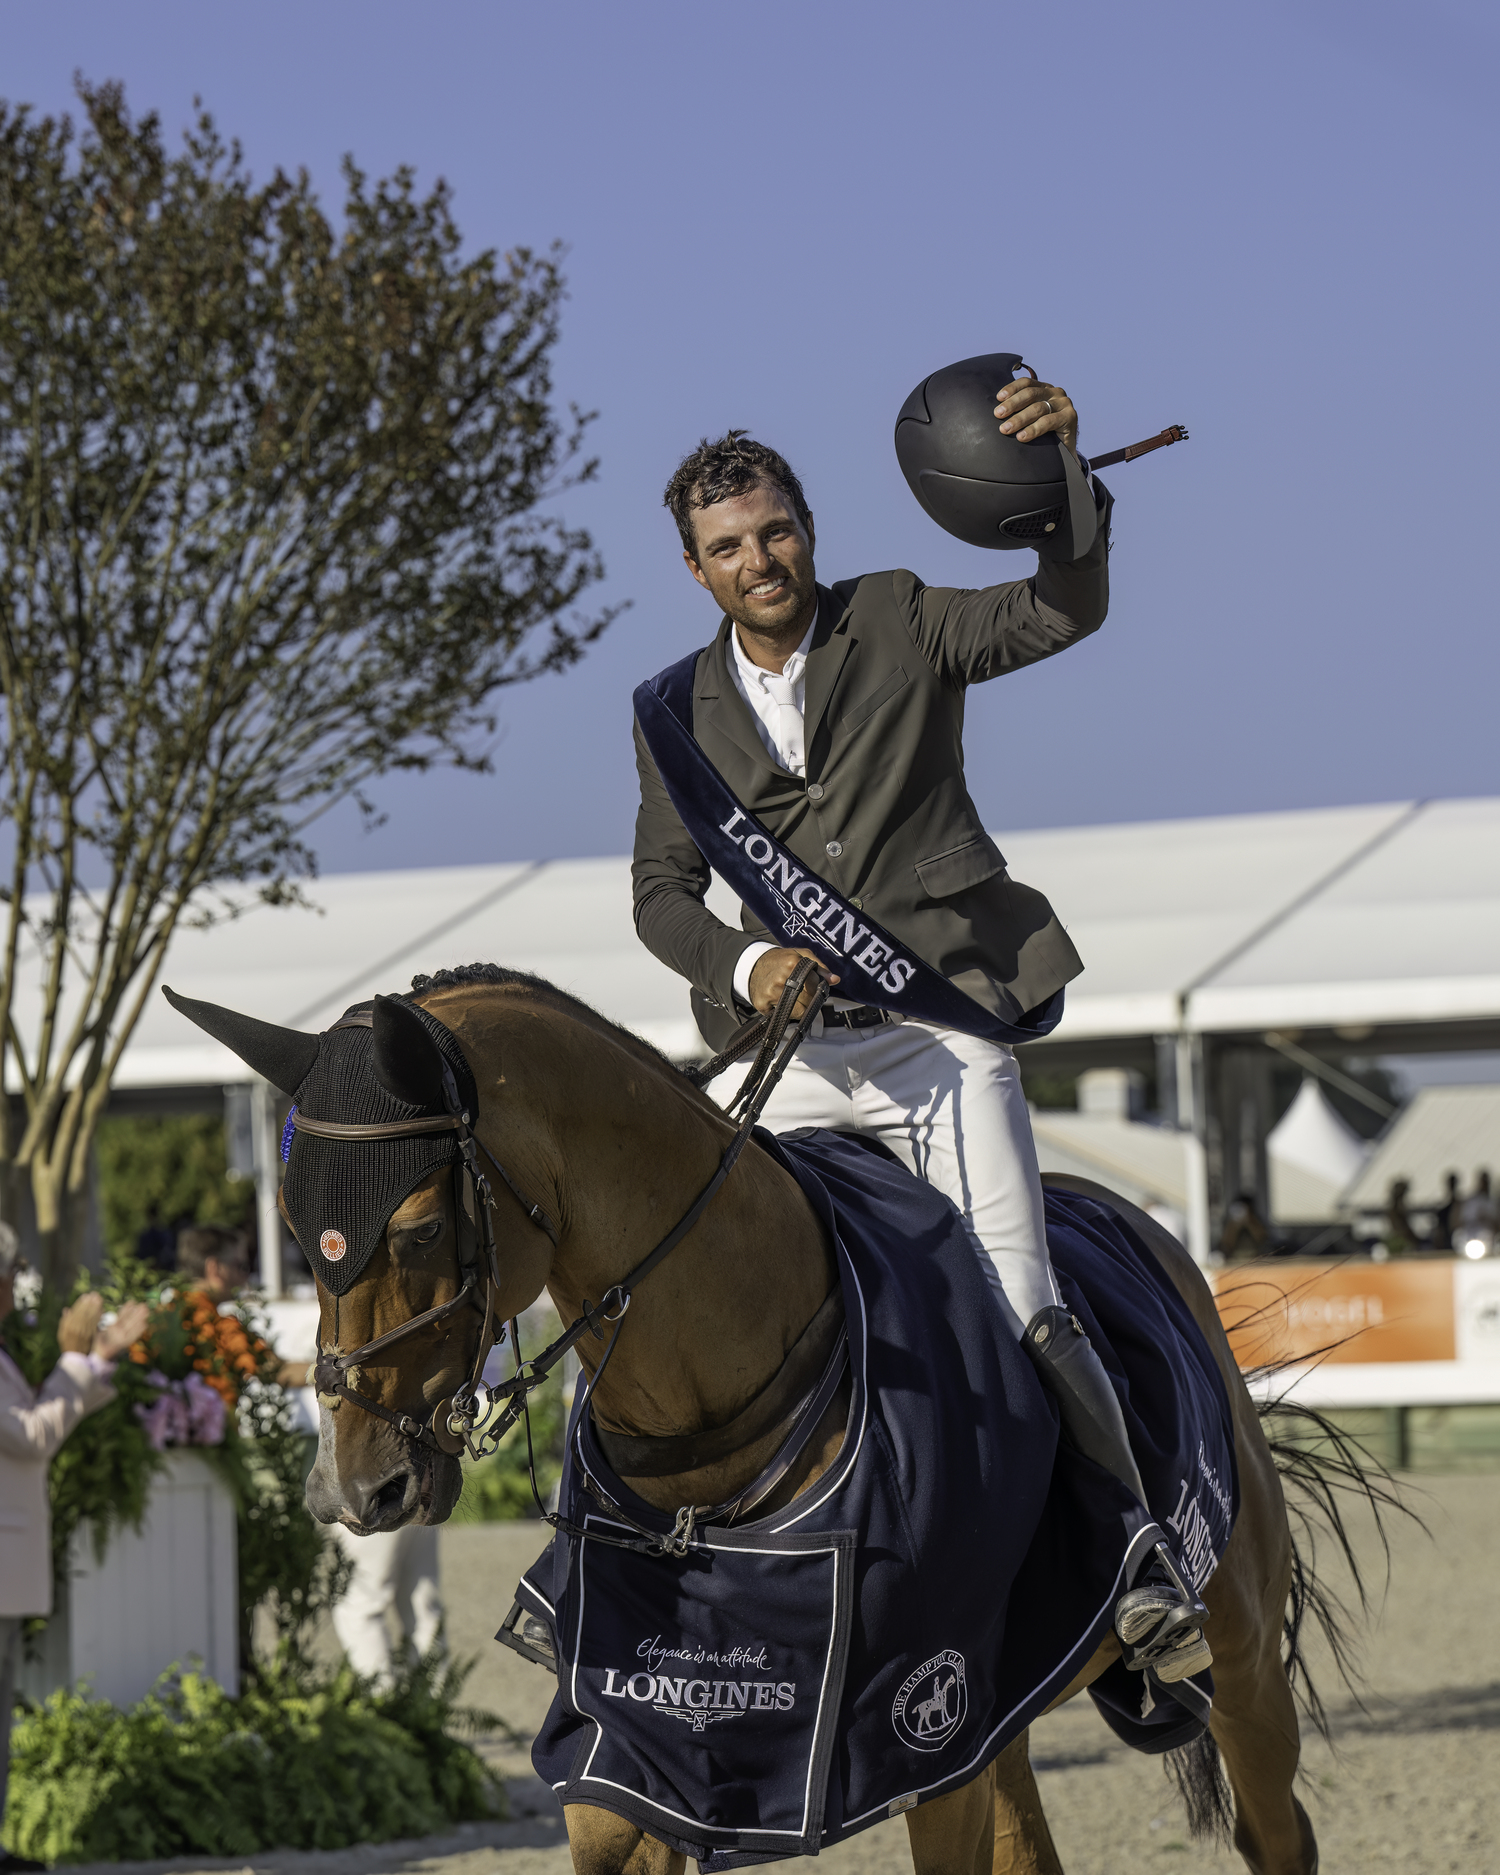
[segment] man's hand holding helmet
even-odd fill
[[[1078,432],[1078,414],[1066,391],[1058,386],[1026,378],[1019,378],[997,393],[994,413],[1003,433],[1025,443],[1052,432],[1076,456]]]

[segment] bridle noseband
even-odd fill
[[[449,1063],[441,1061],[446,1115],[370,1124],[348,1124],[307,1118],[294,1108],[288,1125],[296,1131],[328,1140],[370,1143],[452,1131],[459,1142],[454,1176],[466,1178],[472,1209],[455,1190],[455,1218],[463,1283],[456,1295],[350,1352],[318,1348],[313,1377],[318,1394],[357,1405],[429,1450],[454,1456],[466,1449],[474,1460],[489,1456],[526,1409],[527,1397],[587,1332],[602,1340],[604,1324],[616,1329],[584,1395],[586,1403],[602,1376],[635,1287],[688,1235],[723,1185],[749,1139],[772,1090],[824,1002],[829,984],[811,960],[803,959],[791,973],[775,1009],[743,1026],[721,1053],[688,1075],[699,1087],[754,1049],[756,1058],[728,1111],[742,1116],[713,1176],[680,1220],[639,1265],[592,1306],[585,1298],[583,1313],[533,1360],[521,1362],[516,1321],[509,1323],[518,1363],[515,1374],[491,1388],[482,1384],[483,1368],[493,1342],[499,1275],[491,1185],[478,1164],[481,1152],[529,1219],[559,1246],[557,1225],[476,1137]],[[484,1284],[483,1324],[468,1378],[449,1399],[439,1401],[425,1421],[394,1411],[348,1386],[345,1376],[374,1357],[453,1316],[466,1306],[480,1307],[477,1291]],[[363,1011],[345,1017],[332,1028],[373,1027],[373,1016]],[[792,1021],[792,1011],[813,974],[819,975],[802,1018]],[[621,1545],[661,1551],[664,1540],[643,1530],[648,1542]],[[506,1404],[497,1419],[478,1430],[502,1401]]]

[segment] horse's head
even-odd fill
[[[447,1404],[473,1371],[483,1329],[483,1285],[479,1285],[472,1308],[461,1301],[453,1314],[345,1371],[337,1380],[355,1396],[320,1390],[318,1456],[305,1484],[310,1512],[323,1523],[342,1522],[360,1534],[446,1520],[456,1504],[461,1486],[460,1443],[447,1433]],[[392,1211],[366,1267],[343,1295],[335,1295],[320,1281],[320,1345],[323,1358],[357,1350],[421,1315],[459,1298],[463,1287],[457,1249],[462,1205],[455,1203],[454,1177],[445,1169],[429,1175]],[[360,1407],[360,1398],[384,1407],[390,1419]],[[290,1222],[291,1205],[283,1188],[282,1207]]]
[[[166,992],[170,1002],[296,1100],[286,1134],[280,1208],[317,1278],[321,1313],[316,1380],[320,1418],[318,1457],[305,1487],[309,1509],[322,1522],[340,1521],[361,1534],[446,1519],[459,1495],[461,1441],[448,1430],[449,1401],[477,1371],[504,1318],[493,1308],[490,1265],[460,1147],[479,1105],[473,1074],[452,1032],[412,1002],[384,997],[354,1008],[321,1036],[284,1029]]]

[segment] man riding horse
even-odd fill
[[[1083,965],[1045,897],[1011,878],[964,785],[962,729],[966,688],[1049,657],[1098,629],[1107,613],[1109,493],[1094,483],[1098,530],[1080,559],[1040,558],[1036,576],[975,591],[927,586],[907,570],[818,584],[813,519],[798,478],[777,452],[734,430],[687,456],[665,490],[688,569],[725,615],[692,669],[691,736],[736,799],[807,870],[981,1007],[1025,1035]],[[1074,1444],[1144,1501],[1144,1491],[1115,1391],[1088,1339],[1061,1302],[1048,1253],[1038,1163],[1018,1067],[1011,1046],[864,1001],[831,997],[771,1098],[763,1119],[775,1131],[818,1126],[870,1135],[955,1204],[984,1265],[998,1313],[1038,1368]],[[747,1017],[772,1010],[801,959],[812,958],[835,991],[842,979],[813,948],[775,942],[748,908],[740,931],[724,926],[705,905],[711,866],[674,805],[639,720],[635,729],[641,793],[633,865],[635,922],[643,943],[691,984],[693,1012],[708,1043],[718,1049]],[[1169,1553],[1161,1549],[1140,1581],[1118,1599],[1113,1620],[1129,1666],[1174,1682],[1209,1665],[1204,1606]],[[1078,413],[1061,387],[1025,379],[997,391],[994,415],[1003,434],[1024,442],[1050,435],[1074,451]],[[799,913],[785,933],[817,935]]]

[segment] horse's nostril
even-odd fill
[[[399,1507],[404,1500],[408,1481],[408,1474],[403,1473],[386,1481],[377,1492],[374,1504],[374,1509],[377,1517],[388,1509]]]

